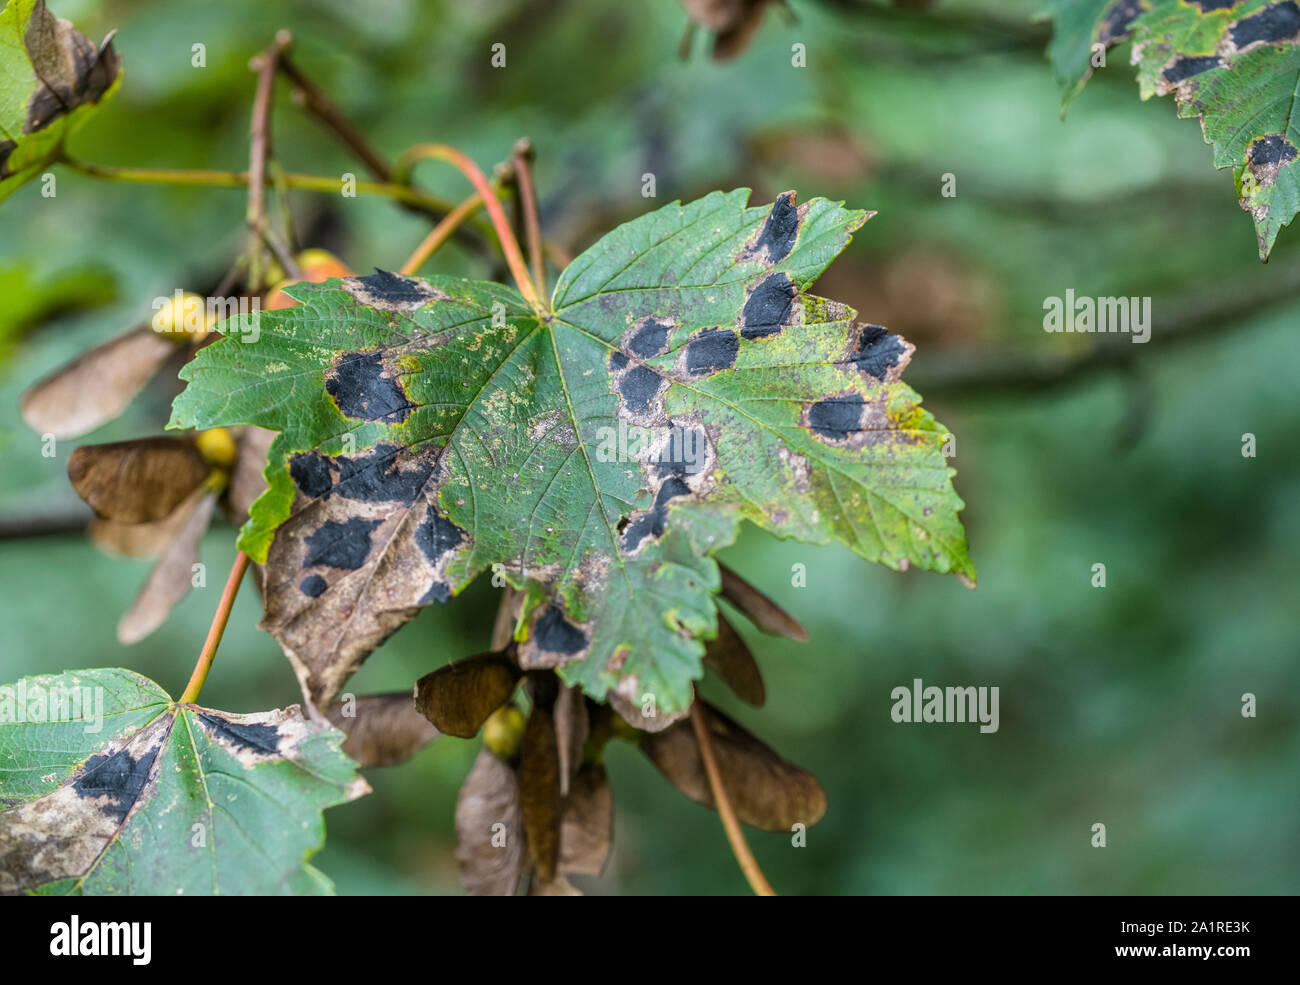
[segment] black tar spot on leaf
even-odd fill
[[[609,367],[612,372],[620,371],[628,366],[629,360],[625,354],[619,351],[615,351],[611,353],[609,361]]]
[[[1181,57],[1162,72],[1162,77],[1166,83],[1176,84],[1186,79],[1217,67],[1221,64],[1218,56],[1187,56]]]
[[[545,651],[567,655],[578,654],[588,646],[588,637],[583,631],[568,621],[559,607],[551,604],[537,622],[535,632],[536,644]]]
[[[307,453],[294,455],[290,460],[289,466],[291,478],[303,494],[311,498],[327,498],[332,488],[332,480],[330,468],[330,460],[315,450]]]
[[[1103,43],[1108,44],[1124,35],[1128,30],[1131,23],[1142,11],[1139,0],[1123,0],[1111,9],[1101,27],[1099,34],[1099,40]]]
[[[374,274],[357,279],[372,296],[378,300],[401,304],[421,303],[429,299],[430,293],[416,281],[409,278],[376,268]]]
[[[1248,156],[1251,169],[1271,165],[1284,165],[1296,159],[1298,149],[1281,134],[1270,134],[1256,139],[1249,147]]]
[[[415,407],[408,399],[397,380],[383,375],[384,369],[379,353],[345,353],[326,382],[326,388],[343,414],[351,418],[392,423],[404,421]]]
[[[739,340],[735,333],[729,330],[707,329],[688,342],[686,356],[686,369],[690,376],[697,377],[708,376],[733,366],[738,352]]]
[[[630,410],[637,412],[645,412],[651,408],[663,378],[659,374],[645,366],[633,366],[622,378],[618,388]]]
[[[768,277],[758,285],[750,295],[742,311],[742,336],[746,339],[761,338],[779,334],[789,317],[798,290],[783,272]]]
[[[661,353],[667,341],[671,329],[670,325],[650,318],[643,322],[634,332],[627,342],[627,347],[632,354],[642,359],[647,359]]]
[[[1252,16],[1244,18],[1231,28],[1230,37],[1239,50],[1255,42],[1270,42],[1290,39],[1300,32],[1300,7],[1292,0],[1273,5]]]
[[[439,515],[431,510],[415,532],[415,538],[431,564],[436,565],[443,556],[459,547],[466,540],[466,532],[448,518]]]
[[[1223,9],[1227,9],[1242,1],[1240,0],[1187,0],[1187,2],[1199,8],[1203,13],[1207,13]]]
[[[223,738],[236,746],[256,753],[278,755],[280,734],[277,728],[271,725],[238,723],[204,713],[198,713],[197,717],[214,737]]]
[[[668,504],[672,499],[691,495],[691,490],[684,480],[677,476],[672,476],[664,481],[660,488],[653,506],[648,513],[629,522],[623,532],[622,549],[626,552],[634,551],[646,537],[658,538],[663,535],[666,525]]]
[[[82,772],[71,785],[79,796],[87,798],[109,798],[109,802],[100,806],[101,811],[121,825],[143,792],[160,747],[155,745],[136,760],[125,749],[112,754],[96,755],[87,760]]]
[[[865,402],[862,396],[855,394],[831,397],[813,404],[809,411],[809,423],[812,430],[822,437],[834,440],[843,440],[860,430],[861,412]]]
[[[896,365],[905,350],[902,340],[896,335],[891,334],[881,326],[864,325],[858,348],[850,359],[860,371],[879,380],[884,381],[890,369]]]
[[[798,210],[794,203],[794,192],[785,192],[777,198],[764,224],[754,248],[755,252],[766,250],[769,263],[776,263],[785,259],[791,251],[797,238],[799,221]]]
[[[303,567],[322,565],[347,570],[356,570],[364,564],[369,555],[371,547],[371,533],[382,521],[353,517],[345,521],[328,521],[306,539],[309,551]]]
[[[694,475],[703,469],[707,455],[707,434],[703,429],[678,425],[673,425],[669,434],[669,439],[660,452],[655,468],[656,474],[660,476],[675,475],[679,476]]]
[[[290,459],[290,474],[298,488],[308,497],[328,499],[331,494],[366,502],[408,502],[414,499],[427,482],[433,470],[432,462],[420,461],[412,468],[400,472],[399,448],[390,444],[379,444],[362,455],[332,459],[315,450],[295,455]],[[338,482],[334,483],[331,469],[338,469]]]
[[[319,574],[312,574],[302,580],[299,586],[300,590],[306,595],[313,598],[319,597],[327,588],[327,583]]]
[[[452,596],[451,587],[445,583],[440,581],[436,581],[431,584],[429,588],[420,599],[420,604],[428,604],[433,602],[444,603],[448,601]]]

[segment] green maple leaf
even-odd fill
[[[323,810],[369,791],[352,761],[340,751],[343,733],[305,720],[298,708],[241,716],[174,702],[156,683],[125,669],[95,669],[28,678],[0,690],[0,893],[189,895],[234,894],[295,894],[333,892],[328,880],[305,863],[324,843]]]
[[[1093,71],[1091,59],[1094,46],[1108,47],[1132,37],[1141,98],[1173,93],[1180,118],[1200,118],[1206,142],[1212,143],[1215,168],[1232,168],[1241,207],[1253,216],[1261,259],[1267,259],[1280,230],[1300,211],[1300,123],[1295,110],[1300,94],[1300,4],[1292,0],[1051,0],[1043,13],[1056,22],[1048,55],[1067,102],[1081,89]]]
[[[946,435],[899,377],[914,348],[878,326],[859,325],[854,310],[806,291],[869,215],[818,198],[802,206],[787,192],[771,207],[746,208],[747,189],[667,206],[616,229],[571,263],[560,277],[548,311],[535,312],[513,288],[448,278],[410,279],[384,273],[291,288],[297,307],[244,316],[186,366],[170,426],[204,428],[245,423],[279,430],[266,471],[269,489],[254,506],[240,546],[267,565],[264,626],[284,645],[310,701],[320,708],[377,645],[425,604],[448,599],[488,567],[529,594],[516,636],[521,667],[551,667],[599,700],[612,694],[639,704],[648,692],[665,713],[685,710],[702,669],[703,640],[715,635],[718,574],[711,552],[731,542],[741,518],[781,536],[821,544],[837,538],[869,560],[974,576],[942,446]]]
[[[0,13],[0,202],[59,158],[66,138],[90,118],[117,89],[121,77],[120,62],[109,39],[98,49],[68,22],[49,13],[43,0],[10,0]]]

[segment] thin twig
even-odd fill
[[[251,182],[248,172],[120,167],[94,164],[65,156],[60,161],[76,171],[96,178],[134,183],[188,186],[244,188]],[[353,186],[357,194],[382,196],[401,202],[419,205],[424,209],[437,211],[442,218],[453,208],[453,204],[406,185],[357,180]],[[284,173],[283,180],[287,187],[335,194],[339,194],[342,186],[339,177],[290,173]]]
[[[719,771],[701,701],[697,698],[691,706],[691,719],[715,804],[734,855],[754,894],[760,896],[777,896],[763,874],[745,839],[738,820],[729,799]]]
[[[540,315],[549,313],[549,309],[538,294],[529,274],[517,241],[502,209],[496,193],[480,168],[467,156],[456,148],[441,143],[422,143],[414,146],[406,151],[395,167],[393,177],[399,184],[405,182],[416,163],[424,159],[437,159],[453,165],[467,178],[482,198],[501,246],[505,260],[520,292],[532,308]]]
[[[251,234],[249,278],[251,288],[256,291],[261,289],[261,253],[266,231],[265,199],[266,165],[269,152],[269,137],[271,106],[277,63],[281,52],[292,44],[292,36],[286,30],[277,33],[274,43],[249,64],[259,74],[250,127],[250,157],[247,213],[246,218]]]
[[[431,231],[401,267],[400,272],[408,276],[415,274],[420,268],[454,233],[469,216],[482,206],[482,198],[478,193],[474,193],[458,205]]]
[[[516,143],[513,150],[513,164],[519,198],[523,213],[525,230],[533,281],[542,297],[548,294],[544,252],[543,252],[538,205],[531,169],[533,146],[525,137]]]
[[[320,87],[303,72],[287,54],[282,54],[278,62],[278,69],[292,82],[294,99],[327,128],[338,140],[342,146],[356,158],[378,182],[392,183],[393,165],[366,138],[361,132],[338,108]],[[471,227],[467,225],[456,227],[455,235],[489,258],[494,258],[490,236],[484,235],[486,229],[475,224]],[[398,201],[403,208],[432,219],[435,223],[443,221],[449,213],[449,207],[433,208],[415,201]]]
[[[238,592],[250,560],[241,550],[237,555],[215,613],[206,639],[186,688],[178,700],[178,704],[190,704],[196,701],[203,686],[220,643]]]
[[[381,182],[390,182],[392,178],[392,165],[375,149],[358,129],[336,107],[320,87],[307,77],[287,55],[282,55],[278,61],[278,69],[291,80],[306,109],[321,121],[358,160]]]

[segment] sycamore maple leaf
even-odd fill
[[[170,427],[254,424],[280,432],[268,454],[268,491],[254,504],[240,547],[267,565],[265,626],[284,646],[310,701],[322,708],[367,655],[425,604],[448,600],[488,567],[528,594],[515,635],[522,669],[551,667],[599,701],[612,694],[671,713],[688,708],[707,640],[715,635],[718,569],[710,554],[731,542],[742,517],[777,535],[820,544],[837,538],[867,560],[974,576],[942,446],[947,435],[899,378],[914,347],[877,326],[857,324],[854,310],[806,291],[870,215],[819,198],[799,206],[792,191],[769,207],[747,208],[748,189],[666,206],[616,229],[572,262],[560,277],[547,310],[535,311],[509,286],[449,278],[410,279],[383,272],[289,289],[299,306],[247,316],[181,371],[189,386],[175,401]]]
[[[1067,102],[1082,89],[1096,64],[1096,53],[1131,38],[1141,98],[1174,94],[1180,117],[1200,119],[1205,140],[1213,145],[1215,168],[1232,168],[1240,205],[1254,220],[1260,258],[1266,261],[1280,231],[1300,210],[1300,122],[1294,113],[1300,85],[1300,3],[1288,0],[1047,0],[1042,14],[1056,23],[1048,55]]]

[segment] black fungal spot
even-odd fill
[[[578,654],[588,646],[588,637],[583,631],[568,621],[559,607],[551,604],[538,620],[535,629],[535,639],[540,649],[549,652],[570,655]]]
[[[660,476],[673,475],[679,476],[694,475],[702,470],[707,458],[707,435],[702,429],[675,425],[670,430],[668,441],[661,450],[655,466],[656,474]]]
[[[1209,13],[1218,10],[1227,9],[1242,1],[1240,0],[1187,0],[1187,2],[1199,8],[1202,13]]]
[[[754,247],[755,252],[766,250],[769,262],[775,263],[787,258],[797,239],[799,218],[798,210],[794,203],[795,196],[793,192],[785,192],[777,198],[766,220]]]
[[[629,360],[625,354],[619,351],[615,351],[611,353],[609,361],[609,367],[612,372],[620,371],[628,366]]]
[[[432,565],[436,565],[443,556],[457,549],[466,539],[466,532],[449,519],[430,511],[415,532],[416,541]]]
[[[762,338],[778,334],[789,319],[797,289],[783,272],[770,276],[758,285],[750,295],[742,311],[742,336],[746,339]]]
[[[1169,84],[1176,84],[1194,76],[1219,66],[1220,62],[1218,56],[1183,56],[1162,72],[1162,79]]]
[[[688,343],[686,350],[686,370],[691,377],[707,376],[732,367],[735,363],[739,345],[739,340],[735,333],[728,330],[708,329],[698,335]]]
[[[1127,32],[1133,20],[1142,12],[1139,0],[1121,0],[1108,14],[1099,31],[1099,40],[1103,43],[1108,44],[1118,39]]]
[[[1297,156],[1297,148],[1281,134],[1269,134],[1255,140],[1249,147],[1248,156],[1249,163],[1252,169],[1275,165],[1280,166],[1295,160]]]
[[[7,167],[7,162],[10,156],[17,146],[16,142],[9,140],[0,141],[0,178],[8,177],[11,173]]]
[[[401,470],[400,449],[390,444],[379,444],[362,455],[351,458],[343,457],[332,459],[316,451],[294,455],[290,460],[290,473],[296,485],[307,497],[328,499],[332,493],[348,499],[370,502],[408,502],[414,499],[429,480],[434,466],[430,460],[417,460],[412,467]],[[332,472],[336,468],[338,472],[337,484],[333,481]]]
[[[419,600],[420,605],[430,604],[434,602],[441,603],[447,602],[452,596],[451,588],[447,584],[440,582],[434,581]]]
[[[327,584],[323,577],[317,574],[311,574],[300,583],[299,587],[303,594],[313,598],[317,598],[327,590]]]
[[[291,478],[303,494],[311,498],[327,498],[332,488],[330,460],[317,451],[312,451],[307,453],[297,454],[291,457],[289,465]]]
[[[429,299],[431,293],[415,280],[380,269],[375,267],[375,273],[369,276],[357,278],[360,283],[375,299],[396,304],[419,304]]]
[[[233,722],[210,714],[198,713],[197,717],[214,737],[225,739],[239,748],[262,754],[278,755],[280,734],[275,726],[264,724],[250,724]]]
[[[403,502],[412,500],[428,482],[435,465],[429,460],[418,460],[413,468],[400,470],[400,449],[390,444],[379,444],[365,454],[351,459],[339,458],[340,476],[334,492],[348,499],[376,502]]]
[[[651,319],[647,319],[633,333],[627,342],[627,347],[632,354],[642,359],[647,359],[659,354],[663,349],[667,341],[671,328],[668,324]]]
[[[1300,7],[1292,0],[1273,5],[1252,16],[1241,19],[1230,30],[1230,38],[1239,50],[1255,42],[1272,42],[1290,39],[1300,32]]]
[[[855,394],[831,397],[813,404],[808,413],[809,427],[819,435],[830,440],[844,440],[860,430],[861,412],[865,402],[862,396]]]
[[[408,399],[404,391],[396,380],[383,375],[384,369],[379,353],[346,353],[326,381],[326,388],[343,414],[351,418],[392,423],[404,421],[415,407]]]
[[[381,520],[370,520],[354,517],[343,522],[328,521],[306,539],[309,550],[303,567],[322,565],[345,570],[355,570],[361,567],[368,558],[371,546],[370,539],[371,532],[380,524]]]
[[[888,373],[898,362],[905,350],[901,338],[876,325],[864,325],[857,350],[850,358],[860,371],[881,381],[885,380]]]
[[[125,749],[112,754],[99,754],[88,759],[80,775],[73,781],[72,786],[78,796],[86,798],[108,798],[108,803],[100,805],[100,811],[120,825],[126,818],[135,802],[141,797],[160,748],[155,746],[136,759]]]
[[[624,375],[619,384],[619,391],[629,409],[638,413],[646,412],[651,408],[663,378],[657,373],[645,366],[634,366]]]
[[[623,531],[621,546],[625,553],[633,552],[647,537],[659,538],[664,533],[666,526],[668,504],[672,499],[692,494],[690,488],[682,478],[674,475],[663,482],[650,511],[628,523]]]

